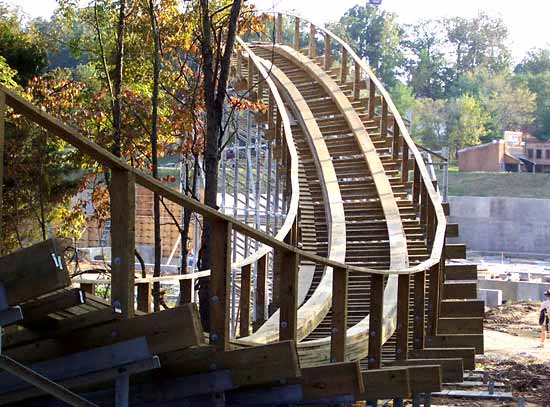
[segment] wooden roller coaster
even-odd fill
[[[62,253],[63,242],[51,240],[0,258],[0,325],[4,327],[1,352],[0,405],[61,405],[172,406],[181,405],[214,406],[338,405],[392,398],[398,400],[440,390],[442,382],[462,381],[463,371],[475,369],[475,355],[483,352],[483,303],[476,299],[477,266],[451,261],[465,257],[465,245],[448,244],[445,239],[459,235],[457,225],[447,224],[448,204],[444,202],[419,150],[384,87],[353,49],[330,31],[289,13],[265,14],[267,32],[239,37],[233,60],[231,93],[261,102],[268,108],[266,114],[255,113],[255,127],[266,144],[280,177],[275,198],[287,210],[283,224],[276,228],[257,228],[181,194],[126,163],[9,90],[0,87],[0,139],[3,143],[4,119],[8,107],[49,131],[111,171],[111,302],[107,302],[78,288],[72,288]],[[150,314],[150,284],[176,277],[136,279],[134,271],[135,183],[213,223],[212,270],[178,276],[189,281],[210,274],[210,333],[202,333],[196,303]],[[256,243],[257,249],[237,261],[230,256],[238,235]],[[234,316],[230,311],[232,300],[239,310]]]

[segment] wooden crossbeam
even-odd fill
[[[35,329],[46,328],[51,329],[57,320],[47,316],[49,314],[64,310],[71,307],[80,305],[85,302],[85,295],[81,289],[66,290],[35,300],[25,303],[21,306],[24,318],[20,324]]]
[[[440,303],[440,317],[484,317],[484,300],[445,300]]]
[[[445,267],[445,281],[454,280],[477,280],[478,276],[476,264],[447,264]]]
[[[438,334],[483,334],[483,317],[447,317],[445,318],[440,318],[438,322]]]
[[[449,260],[456,259],[466,259],[466,245],[464,244],[445,244],[445,259]]]
[[[463,374],[464,370],[463,365],[463,360],[460,358],[432,358],[428,359],[410,359],[403,361],[388,362],[388,365],[393,366],[412,366],[435,365],[441,366],[442,378],[444,382],[459,382],[463,381]]]
[[[50,239],[20,250],[0,258],[0,282],[4,284],[9,305],[14,305],[71,285],[65,262],[62,255],[62,242],[57,239]]]
[[[441,391],[443,381],[441,369],[439,365],[431,365],[411,365],[407,366],[409,373],[411,393],[414,395],[422,393],[429,393],[439,391]]]
[[[444,335],[430,336],[426,338],[426,342],[428,347],[437,348],[446,348],[469,347],[475,348],[477,354],[484,354],[484,338],[482,334],[475,334],[473,335]]]
[[[393,398],[405,398],[411,396],[410,380],[409,369],[405,367],[372,369],[370,369],[362,373],[365,388],[365,392],[359,396],[358,400],[373,400]]]
[[[468,299],[472,300],[477,298],[477,281],[469,281],[465,282],[461,281],[454,281],[450,282],[443,283],[443,293],[442,298],[443,300],[460,299]]]
[[[419,350],[412,350],[409,355],[411,359],[457,358],[458,357],[462,359],[465,370],[475,370],[475,348],[426,348]]]

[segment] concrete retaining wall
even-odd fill
[[[466,243],[469,250],[491,252],[504,252],[524,254],[550,254],[550,200],[544,199],[510,198],[506,197],[449,197],[450,207],[450,222],[459,224],[459,237],[458,241]]]
[[[525,300],[542,301],[544,298],[544,291],[550,289],[550,283],[514,282],[516,281],[486,280],[478,280],[478,289],[483,289],[498,290],[502,291],[502,300],[509,301],[518,301]]]

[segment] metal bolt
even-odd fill
[[[120,257],[115,257],[114,260],[113,259],[115,265],[120,265],[121,261]]]
[[[376,335],[376,331],[371,331],[369,335],[372,337],[374,337]]]
[[[338,331],[339,330],[335,327],[333,328],[332,329],[332,333],[337,333]]]
[[[288,323],[285,321],[281,321],[280,325],[283,329],[288,327]]]
[[[211,299],[212,302],[214,303],[218,303],[219,301],[219,297],[217,296],[213,296]]]
[[[217,334],[211,334],[210,337],[211,341],[215,342],[215,340],[216,342],[219,338]]]

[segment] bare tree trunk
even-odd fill
[[[204,88],[206,111],[206,130],[204,160],[205,182],[205,204],[217,209],[218,169],[222,136],[222,126],[223,110],[230,67],[230,58],[234,46],[237,29],[238,18],[241,10],[241,0],[234,0],[232,4],[228,23],[216,28],[212,19],[209,8],[209,0],[200,0],[201,16],[201,50],[203,61]],[[201,322],[205,331],[209,331],[209,296],[210,290],[209,277],[199,279],[199,299]],[[202,232],[200,256],[200,270],[206,270],[210,268],[211,262],[210,243],[212,231],[211,223],[205,219]],[[226,40],[218,42],[217,46],[221,48],[223,41],[225,46],[223,50],[219,49],[214,51],[212,37],[222,38],[223,30],[227,30]]]
[[[152,172],[153,178],[158,178],[158,113],[159,91],[160,65],[160,37],[155,14],[155,7],[154,0],[149,0],[149,12],[154,42],[153,61],[153,79],[152,102],[151,137]],[[154,193],[153,201],[154,205],[153,211],[154,221],[154,266],[153,277],[160,277],[161,271],[161,243],[160,206],[160,199],[158,194]],[[154,282],[153,289],[154,311],[160,311],[160,283]]]

